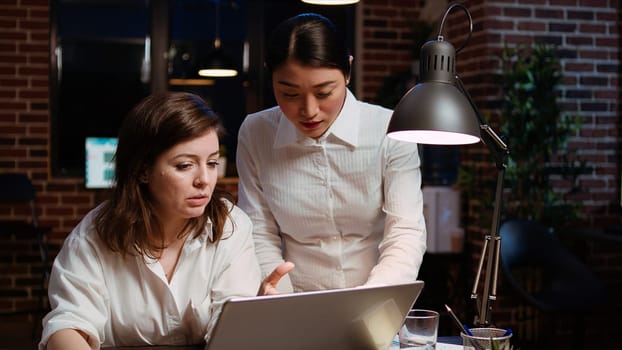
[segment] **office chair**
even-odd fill
[[[37,307],[21,310],[15,310],[1,311],[0,315],[10,315],[24,313],[35,313],[40,314],[46,310],[45,299],[46,289],[46,285],[49,273],[48,264],[48,256],[47,235],[51,229],[48,227],[41,227],[39,224],[38,215],[36,207],[36,193],[33,185],[29,177],[23,174],[11,174],[0,174],[0,207],[7,215],[8,219],[4,218],[0,219],[0,239],[6,240],[18,240],[22,238],[30,238],[36,240],[37,247],[39,251],[41,268],[39,279],[39,289],[37,299]],[[15,259],[9,263],[17,263]]]
[[[545,227],[535,222],[526,220],[509,220],[502,223],[499,233],[501,240],[501,269],[506,281],[514,291],[531,305],[548,316],[554,317],[564,314],[575,316],[575,327],[581,327],[583,321],[582,315],[591,310],[598,305],[606,303],[607,293],[604,283],[574,255],[568,251],[553,233]],[[573,330],[575,338],[573,342],[577,348],[583,348],[583,331],[579,328]]]

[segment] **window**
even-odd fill
[[[264,75],[263,60],[265,41],[276,24],[289,17],[304,12],[318,12],[330,18],[345,32],[354,50],[354,6],[316,6],[290,0],[178,0],[51,0],[50,72],[52,172],[54,176],[84,177],[85,173],[85,142],[87,137],[105,138],[116,137],[122,120],[129,110],[144,97],[165,85],[165,89],[176,91],[189,91],[202,96],[223,121],[227,134],[221,142],[227,147],[228,164],[234,165],[238,130],[245,115],[275,105],[270,79]],[[197,66],[204,56],[210,53],[217,32],[224,48],[240,68],[241,73],[236,78],[196,79]],[[219,25],[216,26],[215,6],[219,6]],[[160,49],[163,54],[153,55]]]
[[[59,0],[52,3],[53,21],[51,48],[53,52],[51,81],[52,119],[52,163],[54,175],[67,176],[84,176],[85,142],[87,137],[115,137],[122,119],[132,106],[149,93],[150,87],[144,71],[145,47],[148,30],[148,13],[145,1],[79,1]]]

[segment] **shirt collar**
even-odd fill
[[[345,102],[335,121],[327,131],[320,139],[325,139],[332,135],[350,145],[356,147],[358,143],[359,116],[360,106],[356,103],[356,99],[349,89],[346,89],[346,97]],[[280,148],[295,143],[300,143],[304,144],[308,143],[309,139],[300,133],[296,128],[279,109],[280,118],[273,146],[275,148]]]
[[[213,225],[210,219],[208,217],[208,221],[200,234],[194,239],[194,232],[190,232],[187,236],[185,240],[184,245],[182,249],[187,251],[191,251],[199,248],[208,242],[213,242]],[[144,254],[144,259],[147,264],[152,264],[158,261],[158,259],[151,258]]]

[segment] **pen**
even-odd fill
[[[470,336],[473,336],[473,334],[467,326],[460,322],[460,321],[458,318],[449,306],[445,304],[445,306],[447,310],[451,316],[454,321],[458,326],[462,332]]]

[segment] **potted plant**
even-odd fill
[[[569,138],[576,133],[581,124],[581,116],[563,115],[557,100],[559,92],[558,87],[562,78],[558,55],[555,47],[537,44],[536,45],[504,49],[501,56],[502,68],[500,76],[502,92],[499,126],[502,138],[511,150],[505,174],[504,193],[502,212],[504,219],[515,218],[533,220],[554,229],[565,223],[570,223],[579,220],[579,204],[569,200],[569,196],[581,190],[577,177],[586,172],[587,168],[584,162],[571,150],[567,148]],[[492,191],[495,187],[492,179],[484,180],[474,175],[478,169],[463,167],[460,171],[458,183],[470,199],[474,199],[486,209],[482,211],[492,213]],[[490,217],[481,217],[485,222],[490,223]],[[563,187],[554,185],[562,183]]]

